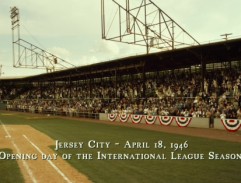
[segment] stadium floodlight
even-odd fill
[[[142,46],[146,47],[147,52],[148,54],[151,48],[155,48],[161,50],[172,50],[178,48],[196,45],[199,45],[199,42],[194,38],[183,28],[175,21],[155,4],[153,1],[149,0],[129,1],[131,0],[115,0],[109,1],[101,0],[101,13],[102,39],[130,44]],[[111,17],[112,21],[108,24],[105,17],[112,14],[110,13],[113,9],[113,3],[117,8],[116,13]],[[112,5],[108,4],[112,1]],[[112,6],[112,9],[107,7]]]
[[[19,20],[19,9],[17,7],[13,7],[12,9],[11,7],[10,13],[11,11],[11,16],[10,16],[12,20],[12,24],[13,26],[17,24],[18,24]]]
[[[66,69],[67,68],[74,67],[76,66],[48,52],[43,49],[20,38],[20,26],[19,13],[19,9],[16,7],[12,7],[10,11],[10,16],[12,20],[12,38],[13,60],[13,67],[20,68],[44,69],[48,72],[52,72],[58,70]]]

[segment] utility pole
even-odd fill
[[[232,35],[232,33],[226,33],[219,36],[225,37],[222,39],[225,39],[227,41],[228,40],[228,36]]]

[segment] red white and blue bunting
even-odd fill
[[[108,114],[108,119],[113,122],[116,120],[117,116],[117,114]]]
[[[231,132],[235,132],[239,130],[241,126],[241,120],[235,119],[223,119],[225,120],[221,120],[223,124],[226,129],[227,130]]]
[[[143,116],[141,115],[131,115],[132,123],[137,124],[141,122]]]
[[[114,122],[118,117],[120,122],[125,123],[129,121],[129,118],[131,118],[132,123],[137,124],[139,124],[144,116],[146,124],[151,125],[155,124],[157,118],[159,119],[160,125],[169,126],[175,120],[178,126],[181,127],[188,127],[192,120],[192,117],[182,117],[164,116],[159,116],[143,115],[139,115],[123,114],[117,115],[119,114],[108,114],[108,119],[113,122]],[[225,119],[221,121],[227,131],[231,132],[235,132],[239,130],[241,127],[241,120],[235,119]]]
[[[158,116],[159,120],[161,125],[168,126],[172,123],[173,119],[173,117],[169,116]]]
[[[119,117],[120,121],[124,123],[128,121],[130,115],[128,114],[120,114]]]
[[[153,116],[147,115],[145,117],[146,124],[151,125],[155,123],[157,116]]]
[[[146,124],[150,125],[155,124],[157,118],[158,118],[161,125],[168,126],[175,120],[178,126],[181,127],[187,127],[191,121],[193,119],[190,117],[181,117],[163,116],[158,116],[142,115],[138,115],[120,114],[121,115],[115,114],[108,114],[108,119],[113,122],[114,121],[119,117],[120,122],[126,123],[129,119],[130,117],[132,122],[132,123],[136,124],[140,123],[143,117],[145,118],[145,120]]]
[[[191,121],[193,119],[190,117],[172,117],[175,118],[176,122],[179,127],[187,127]]]

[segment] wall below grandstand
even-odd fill
[[[219,119],[214,119],[215,129],[226,130],[221,120]]]
[[[188,127],[199,128],[209,128],[209,119],[207,118],[192,118],[191,122],[189,123]],[[105,114],[101,113],[99,117],[100,120],[109,121],[108,116],[109,115]],[[178,126],[178,124],[174,121],[172,121],[170,125],[171,126]],[[143,117],[140,122],[140,123],[145,124],[146,124],[146,121],[144,117]],[[132,119],[130,117],[127,121],[127,123],[133,123]],[[156,119],[154,123],[156,125],[160,125],[160,122]],[[116,117],[115,122],[121,122],[119,118],[117,118]]]
[[[6,103],[0,102],[0,110],[5,110],[6,108]]]
[[[109,121],[123,123],[145,124],[150,125],[154,125],[175,126],[182,127],[203,128],[209,128],[209,118],[195,118],[187,117],[189,118],[183,117],[163,116],[156,116],[134,115],[115,115],[109,116],[111,115],[101,113],[99,116],[99,119],[105,121]],[[220,118],[216,118],[215,120],[214,118],[214,129],[225,130],[232,132],[240,131],[241,127],[241,121],[236,119],[229,119],[221,120]]]

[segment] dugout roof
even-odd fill
[[[201,65],[201,63],[214,63],[232,61],[236,61],[241,60],[241,38],[236,39],[219,42],[212,43],[189,47],[167,51],[160,52],[128,57],[113,60],[90,65],[73,68],[60,71],[22,78],[16,79],[1,79],[1,81],[19,81],[26,82],[57,81],[82,80],[93,78],[98,78],[112,76],[116,74],[118,75],[129,74],[133,74],[145,72],[149,72],[175,69],[189,67],[193,65]]]

